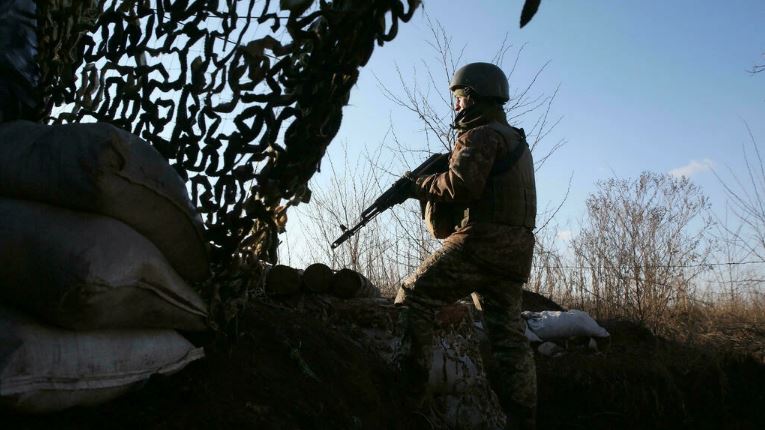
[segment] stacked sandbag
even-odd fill
[[[332,278],[330,289],[335,296],[348,299],[362,297],[380,297],[380,293],[378,288],[372,284],[370,280],[360,273],[347,268],[336,271]]]
[[[30,313],[47,322],[71,329],[133,328],[176,328],[188,330],[204,330],[207,315],[204,302],[172,268],[161,252],[147,239],[123,223],[110,217],[73,211],[40,203],[0,198],[0,301]]]
[[[313,263],[305,268],[302,278],[302,284],[305,288],[306,291],[310,291],[316,293],[327,293],[331,288],[334,271],[328,266],[322,263]]]
[[[298,294],[301,289],[301,279],[302,273],[297,269],[286,265],[278,264],[271,266],[266,266],[266,271],[265,289],[268,294],[274,296],[288,296]]]
[[[167,375],[178,371],[191,362],[204,356],[202,348],[197,348],[173,330],[162,329],[150,330],[104,330],[72,331],[42,325],[22,313],[0,306],[0,344],[2,348],[0,363],[0,404],[21,412],[31,413],[54,412],[74,406],[91,406],[111,400],[141,385],[153,375]]]
[[[144,141],[133,135],[108,124],[76,124],[51,126],[25,121],[0,124],[0,197],[35,201],[83,212],[97,213],[120,220],[147,238],[162,252],[173,267],[183,278],[193,281],[203,280],[209,273],[208,247],[204,237],[201,217],[191,203],[183,181],[156,150]]]
[[[566,311],[542,311],[538,312],[524,311],[522,316],[527,325],[526,335],[540,354],[548,356],[556,356],[561,355],[570,350],[589,350],[595,353],[610,346],[610,336],[607,330],[599,325],[589,314],[580,310],[573,309]]]
[[[108,124],[80,124],[49,126],[26,121],[0,123],[0,301],[26,311],[45,321],[64,327],[76,329],[129,327],[174,328],[197,331],[205,328],[206,310],[203,302],[183,279],[198,280],[207,277],[209,264],[201,219],[189,199],[183,181],[155,149],[137,137]]]
[[[380,297],[380,291],[371,281],[359,272],[346,268],[335,271],[322,263],[314,263],[301,270],[285,265],[279,264],[272,266],[268,266],[265,281],[265,292],[273,296],[294,296],[304,292],[326,294],[345,299],[368,297]]]
[[[23,121],[0,124],[0,306],[0,404],[25,412],[45,412],[106,401],[147,380],[151,375],[175,372],[204,354],[172,329],[196,331],[207,329],[207,306],[187,282],[205,279],[209,271],[208,251],[200,216],[191,204],[182,179],[152,147],[136,137],[107,124],[84,124],[49,126]]]

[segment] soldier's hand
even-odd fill
[[[419,191],[419,187],[417,184],[417,178],[411,171],[406,171],[402,176],[402,178],[407,180],[405,193],[408,198],[414,198],[418,197]]]
[[[411,172],[407,171],[396,181],[395,188],[395,193],[390,198],[389,202],[390,206],[402,203],[408,199],[416,196],[416,178]]]

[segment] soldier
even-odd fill
[[[410,197],[419,198],[425,205],[425,217],[429,228],[436,237],[445,239],[442,248],[426,259],[414,273],[405,280],[396,297],[396,304],[402,306],[401,314],[403,329],[402,343],[397,355],[403,385],[415,408],[422,406],[427,398],[427,382],[431,364],[434,318],[440,307],[475,293],[483,311],[485,328],[498,369],[492,385],[508,418],[508,428],[534,428],[536,407],[536,375],[533,354],[524,333],[524,325],[520,317],[522,286],[529,277],[533,250],[536,209],[536,197],[533,160],[522,130],[509,126],[502,105],[509,100],[509,83],[501,69],[490,63],[473,63],[460,68],[451,79],[450,88],[455,97],[455,127],[458,135],[446,172],[414,178],[408,175],[412,183]]]

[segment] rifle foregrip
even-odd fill
[[[430,157],[413,171],[414,176],[418,176],[443,172],[448,169],[448,153],[440,153],[438,154],[434,154]]]
[[[355,234],[358,230],[364,226],[373,218],[378,214],[397,204],[401,203],[409,196],[404,194],[406,194],[410,179],[401,177],[376,199],[372,205],[362,212],[361,217],[361,221],[352,228],[347,230],[336,240],[331,245],[331,250],[336,248]],[[448,168],[448,153],[442,154],[433,154],[424,162],[412,171],[415,176],[443,172]]]

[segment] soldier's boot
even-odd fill
[[[421,361],[411,357],[402,357],[399,361],[398,388],[402,406],[405,412],[406,420],[402,430],[425,430],[443,428],[439,423],[439,412],[429,386],[429,368],[423,366]]]
[[[430,397],[428,386],[432,353],[432,340],[433,334],[432,323],[427,312],[415,307],[403,306],[400,311],[399,323],[402,328],[402,336],[400,346],[396,352],[395,363],[399,372],[398,377],[398,387],[405,407],[412,411],[423,410]]]
[[[484,311],[484,320],[490,344],[494,366],[490,366],[491,384],[507,416],[507,429],[535,429],[536,422],[537,385],[535,363],[533,353],[525,336],[525,323],[520,316],[522,290],[521,284],[509,282],[500,290],[489,290],[477,296]]]
[[[536,430],[536,407],[529,407],[513,403],[505,407],[505,411],[507,416],[505,430]]]
[[[418,411],[423,410],[430,399],[430,393],[428,389],[428,374],[426,369],[419,365],[416,360],[411,357],[401,357],[397,364],[399,372],[398,379],[398,389],[404,407],[411,411]]]

